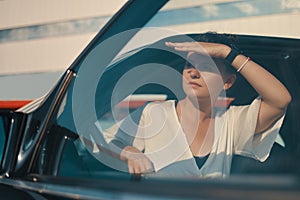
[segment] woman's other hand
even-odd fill
[[[122,150],[121,155],[121,160],[127,161],[129,173],[132,174],[137,174],[153,172],[153,168],[152,163],[146,155],[136,148],[131,146],[127,146]]]

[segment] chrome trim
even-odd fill
[[[76,78],[76,74],[75,72],[71,70],[67,70],[67,72],[65,76],[61,86],[60,86],[56,95],[52,103],[51,103],[49,111],[46,114],[46,116],[41,125],[39,133],[40,135],[35,145],[35,147],[32,154],[28,169],[27,168],[28,172],[30,172],[33,166],[33,164],[36,159],[36,155],[38,152],[39,148],[41,148],[41,144],[46,132],[47,132],[48,125],[52,118],[55,112],[58,108],[60,103],[64,96],[71,81],[75,76]]]

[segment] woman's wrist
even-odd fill
[[[231,52],[232,50],[232,48],[226,45],[224,45],[223,49],[222,53],[223,51],[222,58],[226,59]]]
[[[242,54],[240,50],[237,48],[233,46],[227,48],[230,48],[229,52],[227,49],[227,53],[224,58],[229,64],[232,64],[234,60],[237,56]]]
[[[237,72],[241,72],[242,69],[246,67],[251,60],[250,57],[245,56],[245,55],[240,54],[237,56],[236,57],[233,62],[232,65],[233,68],[236,69]]]
[[[142,152],[136,148],[132,146],[125,146],[122,150],[120,156],[121,160],[127,160],[135,154],[138,154]]]

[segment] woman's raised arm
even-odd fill
[[[262,101],[259,112],[257,124],[256,128],[255,133],[259,133],[265,130],[271,126],[275,121],[283,115],[287,107],[291,100],[291,96],[285,86],[269,72],[246,56],[239,54],[233,60],[231,64],[250,84],[257,92],[260,96]],[[225,59],[231,51],[231,49],[229,46],[222,44],[202,42],[192,42],[176,43],[166,42],[166,45],[173,48],[178,51],[191,52],[207,55],[213,57],[221,58]]]

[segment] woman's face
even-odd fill
[[[209,57],[193,53],[188,53],[188,62],[185,66],[183,73],[183,87],[184,91],[188,97],[195,97],[199,100],[208,100],[210,99],[212,103],[219,95],[224,88],[223,78],[218,68],[211,58]]]

